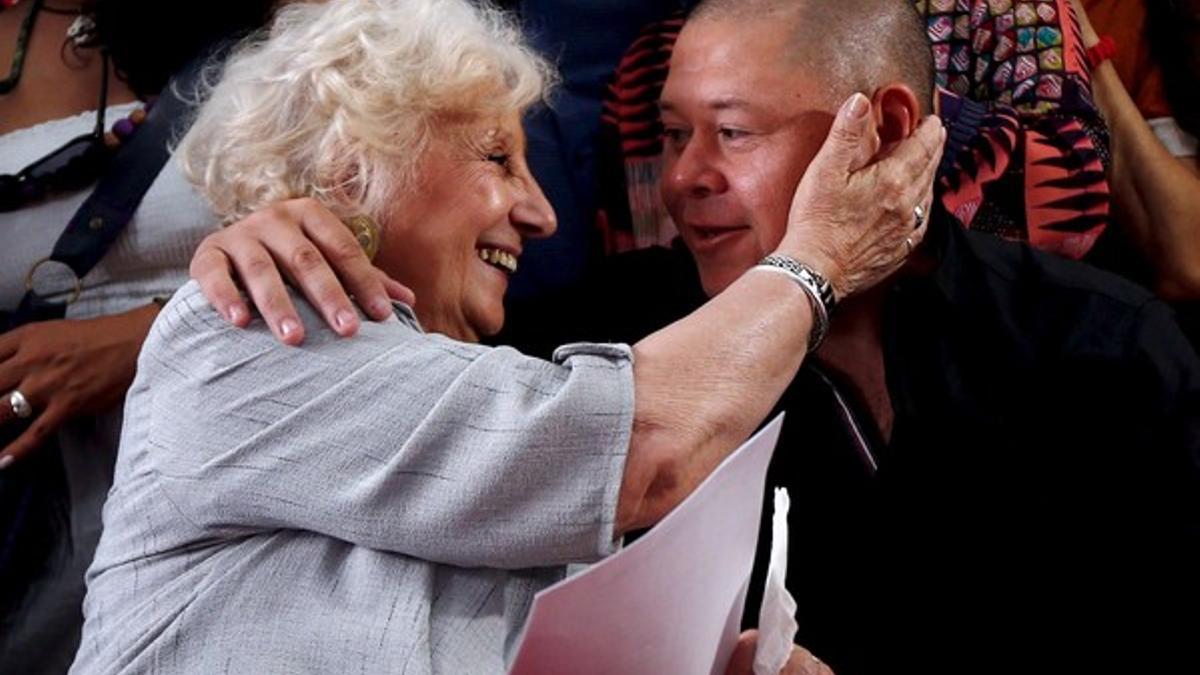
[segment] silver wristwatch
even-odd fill
[[[779,254],[772,254],[760,261],[756,267],[764,270],[785,274],[801,287],[808,296],[813,310],[814,324],[810,335],[808,349],[810,353],[817,349],[828,332],[830,315],[835,307],[836,302],[831,284],[823,275],[807,265],[791,257]]]

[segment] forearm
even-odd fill
[[[1189,171],[1162,146],[1123,86],[1111,64],[1106,61],[1093,70],[1092,83],[1095,100],[1108,121],[1111,139],[1112,159],[1110,179],[1117,216],[1154,267],[1158,291],[1170,299],[1200,297],[1200,200],[1196,196],[1200,191],[1200,177]]]
[[[635,412],[633,429],[617,515],[618,532],[648,526],[668,513],[762,422],[796,373],[804,356],[813,319],[808,297],[797,285],[783,275],[751,271],[694,313],[638,342],[634,347]]]

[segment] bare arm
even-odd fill
[[[1200,195],[1200,176],[1195,157],[1176,159],[1163,147],[1127,92],[1111,63],[1105,61],[1092,72],[1093,94],[1109,125],[1112,155],[1110,177],[1118,221],[1126,229],[1155,269],[1157,292],[1167,299],[1178,300],[1200,298]],[[1080,18],[1085,46],[1091,47],[1100,41],[1078,1],[1076,10]]]

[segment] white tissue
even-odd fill
[[[790,502],[786,488],[776,488],[774,492],[774,502],[770,559],[758,624],[759,631],[754,662],[754,675],[779,675],[790,657],[798,625],[795,619],[796,602],[785,587],[788,556],[788,527],[787,518]]]

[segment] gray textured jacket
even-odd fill
[[[232,329],[209,307],[194,282],[183,287],[156,320],[141,355],[137,377],[129,393],[115,483],[105,507],[103,537],[89,573],[83,639],[72,673],[502,673],[535,592],[564,577],[565,563],[597,559],[613,551],[613,518],[632,426],[633,390],[631,351],[624,345],[573,345],[559,350],[554,363],[423,333],[407,308],[399,307],[396,320],[365,324],[356,339],[339,339],[308,306],[297,299],[308,336],[303,347],[282,346],[259,321],[248,330]]]

